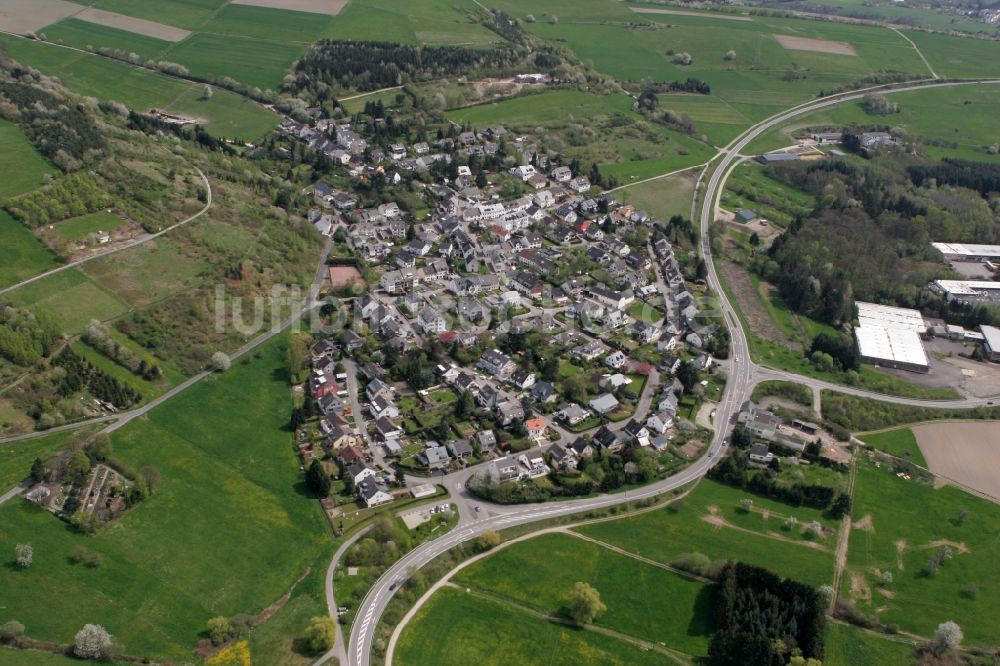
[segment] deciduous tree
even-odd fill
[[[607,609],[606,605],[601,601],[600,592],[585,582],[576,582],[570,592],[568,606],[571,619],[578,625],[590,624]]]

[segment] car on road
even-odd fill
[[[478,505],[477,504],[474,508],[474,509],[477,513],[481,511],[481,507]]]

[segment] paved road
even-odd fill
[[[720,160],[711,170],[705,191],[706,195],[700,218],[702,256],[706,258],[709,285],[717,294],[724,319],[732,337],[731,370],[723,397],[716,412],[716,423],[721,425],[704,456],[674,476],[632,492],[556,503],[511,507],[488,505],[480,500],[474,500],[486,509],[468,518],[463,511],[457,527],[442,538],[423,544],[404,556],[376,582],[360,606],[350,638],[347,664],[358,666],[368,666],[376,626],[394,592],[413,570],[418,569],[453,546],[474,538],[486,529],[500,529],[655,496],[701,478],[726,450],[726,427],[750,393],[759,376],[788,378],[812,385],[811,380],[791,374],[759,369],[751,360],[746,336],[734,309],[724,291],[712,261],[709,233],[726,178],[742,157],[740,153],[754,140],[768,131],[792,119],[825,108],[861,98],[866,92],[876,89],[889,94],[936,87],[995,84],[1000,81],[978,82],[935,82],[931,81],[900,86],[879,86],[803,103],[753,126],[719,151]],[[860,396],[912,405],[913,400],[859,391]],[[983,402],[971,400],[930,401],[933,406],[974,406]],[[464,487],[454,482],[449,489],[462,495]],[[850,392],[854,389],[830,385],[834,389]]]
[[[194,167],[205,184],[207,194],[205,206],[195,214],[158,232],[150,234],[144,234],[133,240],[123,244],[97,251],[86,257],[63,265],[35,276],[13,285],[0,289],[0,295],[4,294],[61,272],[81,265],[95,259],[108,256],[137,246],[157,238],[198,218],[208,211],[212,204],[212,191],[211,186],[207,178],[199,168]]]

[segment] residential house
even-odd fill
[[[439,334],[446,330],[447,326],[445,319],[436,309],[429,307],[424,307],[419,311],[418,318],[418,324],[425,333],[432,334]]]
[[[368,508],[391,502],[393,498],[382,485],[381,487],[374,479],[366,479],[357,486],[359,496]]]
[[[769,450],[768,445],[758,443],[751,446],[749,454],[750,462],[763,465],[767,465],[774,459],[774,455]]]
[[[450,440],[446,445],[446,448],[449,454],[456,459],[463,460],[467,458],[471,458],[474,454],[473,448],[468,439]]]
[[[605,365],[614,369],[618,369],[624,366],[628,362],[628,357],[620,350],[616,350],[609,354],[604,360]]]
[[[671,413],[667,411],[663,411],[652,415],[647,419],[646,424],[647,428],[653,432],[662,435],[673,426],[673,417]]]
[[[559,407],[555,415],[564,421],[570,426],[574,426],[582,422],[588,418],[590,414],[586,409],[575,403],[565,403]]]
[[[389,399],[383,395],[377,395],[369,404],[369,410],[374,419],[378,419],[384,417],[391,419],[400,417],[400,413],[398,407]]]
[[[450,456],[445,446],[430,446],[419,453],[416,457],[417,461],[422,465],[430,469],[439,469],[448,465],[450,461]]]
[[[352,482],[356,486],[366,479],[375,479],[376,473],[374,469],[362,461],[355,461],[346,467],[345,474]]]
[[[477,367],[497,377],[506,377],[513,371],[516,366],[509,356],[497,349],[491,349],[484,352],[477,363]]]
[[[530,394],[533,400],[543,403],[549,403],[555,400],[558,396],[554,386],[550,383],[545,381],[536,381],[531,388]]]
[[[492,451],[496,448],[497,442],[495,434],[493,430],[481,430],[475,434],[475,439],[482,453],[487,453]]]
[[[595,412],[602,415],[613,411],[618,408],[619,403],[616,397],[609,393],[605,393],[590,400],[589,407]]]
[[[572,450],[568,450],[557,443],[550,446],[546,452],[553,467],[560,470],[567,470],[575,468],[576,464],[576,459]]]
[[[544,435],[546,427],[546,423],[544,419],[539,417],[536,417],[525,421],[524,425],[527,430],[529,438],[537,440],[544,438]]]
[[[580,459],[589,458],[593,456],[595,450],[593,445],[582,437],[578,437],[570,446],[570,448],[579,460]]]

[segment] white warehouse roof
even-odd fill
[[[877,327],[907,330],[918,332],[924,332],[927,327],[920,312],[916,310],[857,301],[856,303],[860,327]]]
[[[943,293],[954,295],[975,295],[990,290],[996,290],[1000,289],[1000,282],[992,281],[960,280],[938,280],[934,283]]]
[[[991,257],[1000,258],[1000,245],[970,244],[956,243],[935,242],[931,245],[946,255],[951,255],[977,257]]]
[[[875,361],[879,360],[913,366],[928,367],[929,363],[921,342],[919,334],[914,330],[897,329],[874,326],[859,326],[855,331],[860,353],[863,358]]]

